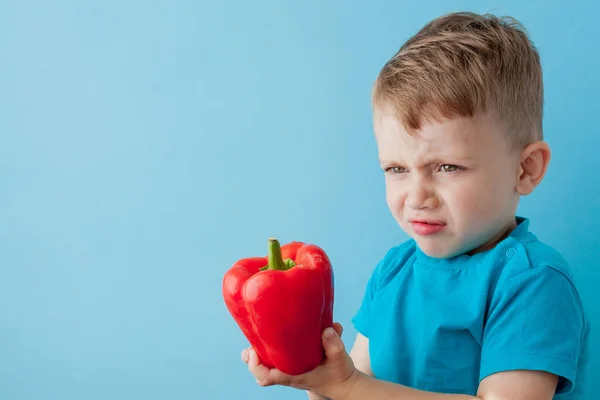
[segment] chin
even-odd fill
[[[430,257],[435,258],[443,259],[452,257],[458,254],[457,251],[449,248],[432,245],[431,243],[426,243],[417,240],[419,247],[423,253]]]

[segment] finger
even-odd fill
[[[249,349],[248,354],[248,368],[249,370],[256,380],[257,383],[262,386],[268,386],[272,384],[269,374],[269,368],[262,364],[261,363],[257,354],[254,349]]]
[[[334,322],[333,325],[333,327],[337,334],[341,337],[343,332],[343,328],[341,324],[340,323]]]
[[[249,357],[248,368],[255,378],[257,383],[262,386],[283,385],[291,385],[294,381],[292,376],[284,373],[275,368],[270,369],[261,362],[255,350],[251,348],[247,350]]]
[[[293,376],[286,374],[275,368],[269,370],[269,382],[270,384],[281,385],[293,385],[296,381]]]
[[[249,348],[246,348],[242,350],[241,354],[241,358],[244,363],[248,364],[249,360]]]
[[[345,346],[341,338],[333,328],[326,328],[323,334],[323,345],[327,358],[333,360],[338,359],[345,356]]]

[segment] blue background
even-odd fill
[[[546,179],[533,195],[524,199],[519,212],[531,218],[534,232],[561,251],[571,263],[592,323],[600,327],[599,268],[600,215],[598,208],[600,133],[597,128],[600,61],[596,30],[600,7],[590,0],[562,5],[545,1],[316,1],[63,1],[1,1],[0,12],[0,399],[302,399],[306,395],[287,388],[257,386],[238,356],[247,343],[226,310],[221,295],[221,277],[236,259],[265,253],[268,236],[319,243],[330,255],[336,272],[336,319],[346,326],[345,339],[355,335],[349,321],[358,306],[372,268],[388,248],[406,239],[385,208],[383,178],[378,166],[370,118],[370,88],[380,68],[405,40],[431,18],[450,11],[469,10],[513,15],[526,25],[542,56],[546,86],[545,135],[555,153]],[[599,360],[591,360],[588,388],[590,396],[600,391]],[[598,328],[592,334],[592,353],[600,348]]]

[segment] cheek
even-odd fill
[[[397,182],[390,181],[386,181],[386,201],[389,208],[393,211],[400,210],[402,207],[402,192]]]
[[[495,188],[490,180],[484,178],[482,179],[472,179],[464,182],[458,187],[453,190],[453,194],[448,201],[450,207],[462,216],[471,219],[478,219],[482,221],[490,214],[493,214],[496,208],[495,205],[498,201]]]

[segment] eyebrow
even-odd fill
[[[449,156],[445,157],[439,157],[426,157],[421,164],[422,165],[441,164],[459,162],[468,162],[474,160],[474,158],[469,156],[457,157],[453,157]],[[402,164],[401,162],[385,159],[380,159],[380,165]]]

